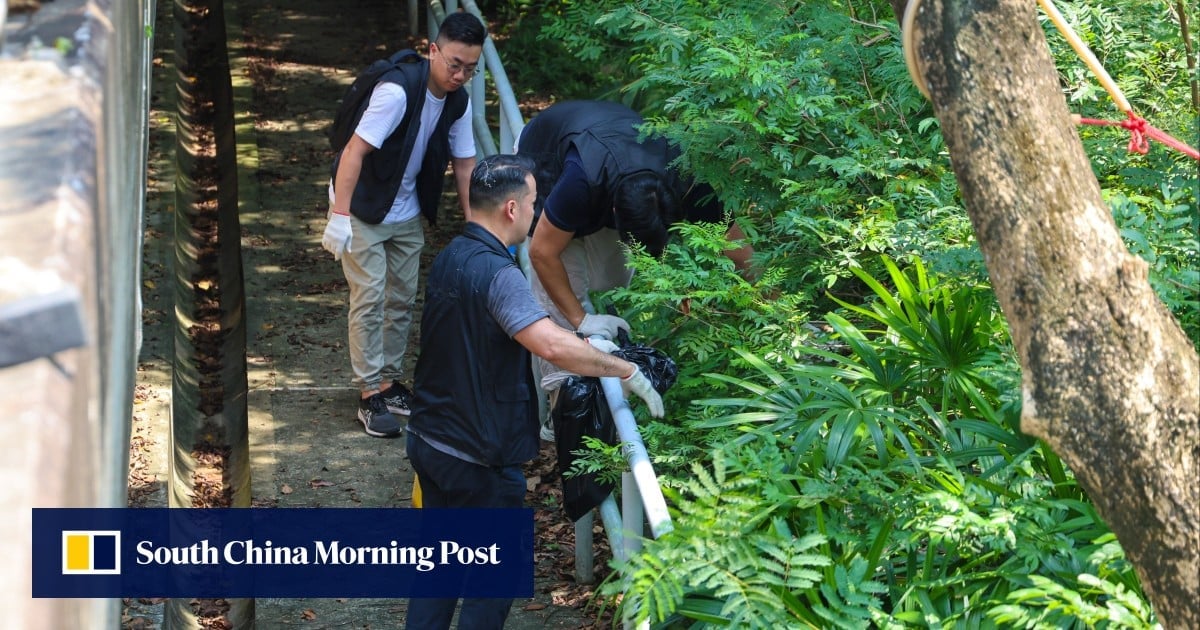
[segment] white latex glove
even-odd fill
[[[623,390],[627,395],[631,393],[636,395],[644,401],[653,417],[660,418],[664,416],[664,407],[662,398],[639,368],[635,365],[635,371],[631,376],[621,379],[620,382]]]
[[[618,345],[611,341],[603,339],[596,339],[588,338],[587,342],[598,350],[607,353],[611,353],[619,349]]]
[[[623,319],[617,316],[600,314],[590,314],[586,314],[578,327],[577,332],[587,337],[595,335],[600,335],[612,340],[617,337],[618,329],[630,330],[629,324]]]
[[[351,251],[352,228],[349,215],[331,213],[323,235],[322,246],[333,255],[336,261],[340,259],[344,253]]]

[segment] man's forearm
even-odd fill
[[[459,200],[459,204],[463,212],[464,220],[468,222],[472,220],[472,214],[470,208],[470,203],[469,194],[471,174],[474,169],[476,162],[474,157],[468,158],[456,158],[452,159],[452,164],[455,181],[455,185]]]
[[[331,211],[337,214],[350,214],[351,200],[361,172],[362,162],[362,155],[348,151],[343,151],[334,180],[335,195]]]
[[[514,338],[534,354],[562,369],[581,375],[600,377],[607,376],[623,378],[627,377],[634,371],[634,364],[595,348],[589,343],[555,324],[547,318],[539,321],[518,333]]]

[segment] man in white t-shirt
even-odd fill
[[[357,415],[367,434],[378,437],[394,437],[402,434],[402,425],[394,414],[408,415],[412,393],[400,382],[418,284],[419,256],[425,242],[420,215],[434,222],[447,160],[453,165],[456,189],[465,218],[470,221],[469,178],[476,162],[470,105],[465,91],[459,90],[473,77],[486,35],[485,26],[472,14],[459,12],[448,15],[420,68],[427,80],[423,103],[409,103],[404,84],[384,80],[377,84],[352,137],[337,158],[330,188],[330,212],[322,243],[341,263],[350,289],[349,346],[355,384],[362,393]],[[411,106],[416,108],[406,121],[405,114]]]

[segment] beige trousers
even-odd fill
[[[403,223],[372,225],[351,216],[352,234],[350,250],[343,255],[342,267],[350,289],[348,327],[351,364],[354,375],[353,383],[364,392],[389,386],[391,379],[403,380],[403,361],[409,337],[418,285],[419,260],[424,244],[423,228],[419,217]]]

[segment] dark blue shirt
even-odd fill
[[[603,228],[615,229],[615,219],[612,211],[598,211],[589,204],[590,195],[587,178],[578,151],[573,148],[566,153],[561,173],[546,199],[543,214],[554,226],[564,231],[571,232],[578,238],[592,234]],[[713,188],[706,184],[695,183],[688,190],[683,199],[684,218],[690,222],[705,222],[716,223],[724,221],[724,211],[717,199]]]

